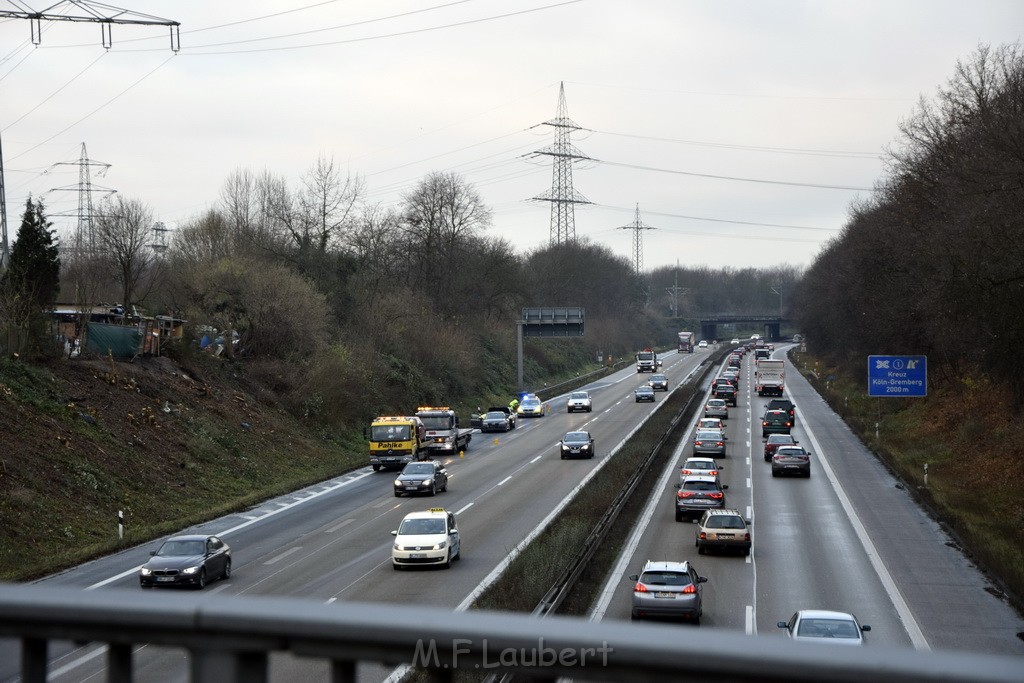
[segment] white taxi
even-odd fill
[[[392,566],[396,571],[408,566],[421,566],[438,565],[449,569],[452,561],[461,559],[461,548],[459,535],[454,514],[442,508],[432,508],[428,510],[409,513],[403,520],[398,529],[391,532],[395,538],[392,551]]]

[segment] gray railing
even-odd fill
[[[132,680],[132,645],[145,643],[182,648],[189,653],[191,680],[197,683],[256,683],[269,680],[269,655],[279,652],[330,661],[332,681],[354,681],[360,662],[411,666],[428,670],[433,678],[450,679],[454,672],[518,672],[549,681],[559,677],[619,681],[814,681],[862,683],[866,681],[996,682],[1017,683],[1024,679],[1024,657],[905,650],[871,645],[867,649],[826,645],[802,646],[779,637],[752,637],[726,630],[611,622],[594,622],[568,617],[533,618],[527,615],[357,603],[323,603],[290,598],[213,596],[175,591],[87,591],[36,586],[0,585],[0,636],[21,640],[21,679],[26,683],[46,681],[50,640],[108,644],[106,679],[119,683]]]

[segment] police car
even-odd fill
[[[391,532],[395,539],[392,551],[392,566],[396,571],[408,566],[438,565],[449,569],[452,561],[461,559],[461,544],[454,514],[442,508],[432,508],[426,511],[410,513],[406,516],[397,530]]]

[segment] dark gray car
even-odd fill
[[[655,561],[647,561],[641,574],[629,576],[630,580],[634,582],[631,612],[631,619],[654,618],[667,618],[686,619],[699,625],[702,614],[702,584],[708,580],[698,575],[695,569],[689,562]]]
[[[496,432],[494,431],[506,432],[511,429],[508,415],[504,413],[496,411],[490,411],[484,415],[481,424],[481,432]]]
[[[595,450],[594,444],[594,440],[588,431],[572,431],[567,433],[560,443],[560,454],[562,459],[573,458],[593,458]]]
[[[428,460],[408,463],[394,481],[394,494],[397,498],[404,494],[410,495],[422,493],[433,496],[438,492],[447,491],[448,480],[447,471],[440,463]]]
[[[152,552],[150,560],[141,567],[139,576],[141,588],[150,588],[154,586],[188,586],[201,589],[210,581],[220,578],[226,579],[230,577],[231,569],[230,547],[216,536],[208,535],[183,535],[170,538],[163,543],[157,551]]]

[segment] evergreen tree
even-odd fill
[[[42,202],[33,203],[31,197],[27,201],[16,241],[11,250],[9,267],[3,278],[3,290],[8,296],[18,298],[37,311],[45,310],[55,301],[59,288],[60,262],[58,249],[51,227],[52,223],[47,220]]]

